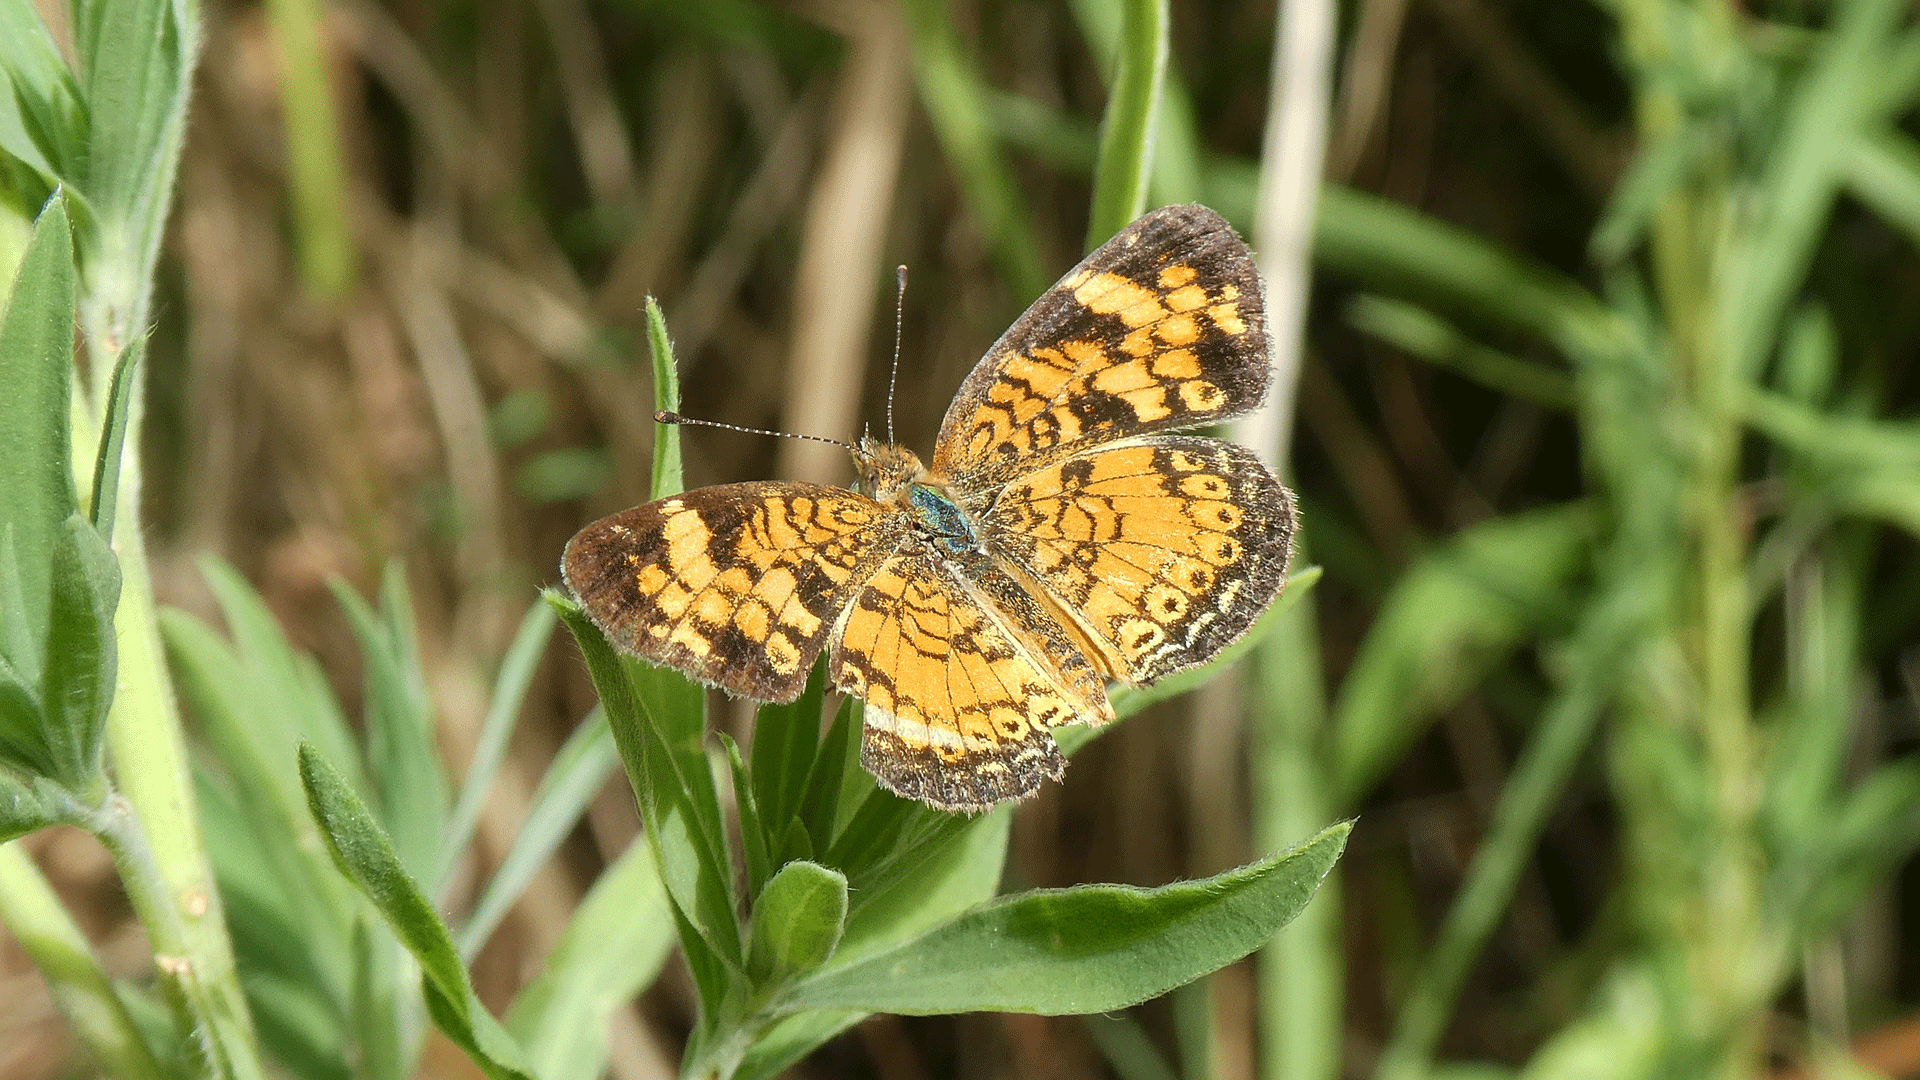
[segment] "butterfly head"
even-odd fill
[[[852,449],[858,475],[856,489],[883,503],[897,503],[913,483],[926,477],[928,472],[916,455],[905,447],[866,436]]]

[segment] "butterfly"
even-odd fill
[[[1052,728],[1112,721],[1107,681],[1140,686],[1207,661],[1246,632],[1284,585],[1297,518],[1293,497],[1250,449],[1212,438],[1176,432],[1248,412],[1262,402],[1270,374],[1261,288],[1249,249],[1213,210],[1190,204],[1148,213],[1101,246],[1040,297],[987,352],[961,386],[942,423],[929,465],[901,445],[865,438],[851,448],[858,479],[853,490],[798,482],[752,482],[705,487],[622,511],[586,526],[565,547],[561,574],[586,613],[617,647],[737,695],[770,702],[796,699],[822,651],[833,687],[865,701],[861,762],[886,789],[944,810],[975,811],[1028,796],[1065,770]]]

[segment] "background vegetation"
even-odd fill
[[[847,438],[883,417],[893,265],[911,266],[896,411],[902,440],[923,452],[958,381],[999,330],[1138,196],[1216,206],[1284,272],[1289,205],[1269,136],[1275,4],[576,0],[229,5],[0,0],[1,267],[20,270],[0,354],[58,355],[62,324],[20,311],[76,309],[86,355],[78,380],[0,401],[0,441],[71,411],[70,433],[4,449],[59,468],[0,477],[9,513],[60,477],[68,522],[11,543],[54,560],[26,584],[85,667],[56,671],[15,619],[0,654],[28,694],[0,698],[9,834],[61,819],[0,850],[0,1076],[134,1075],[199,1071],[324,1076],[470,1075],[499,1014],[541,1075],[674,1076],[704,984],[678,958],[635,808],[584,666],[536,598],[572,530],[655,486],[646,296],[659,297],[691,416]],[[1330,17],[1325,155],[1289,456],[1320,578],[1235,678],[1141,709],[1010,820],[1004,887],[1166,882],[1243,865],[1357,814],[1346,856],[1309,913],[1259,955],[1143,1007],[1086,1018],[999,1013],[862,1020],[793,1066],[801,1077],[1920,1076],[1917,690],[1920,275],[1920,27],[1896,0],[1360,0],[1281,7]],[[400,867],[453,922],[423,1002],[411,958],[332,864],[309,810],[352,814],[329,790],[360,791]],[[832,448],[696,430],[683,449],[688,484],[773,475],[846,478]],[[128,814],[57,806],[106,759]],[[751,748],[752,715],[717,702],[714,723]],[[116,395],[127,353],[145,370],[145,395]],[[295,770],[302,735],[341,777]],[[1154,79],[1159,10],[1170,28],[1164,78]],[[140,452],[111,473],[120,422]],[[118,591],[118,654],[98,628]],[[68,788],[12,784],[23,768]]]

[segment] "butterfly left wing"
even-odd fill
[[[1093,449],[1028,474],[1006,485],[985,518],[983,532],[989,551],[1013,573],[1031,581],[1056,618],[1075,626],[1089,642],[1089,656],[1109,677],[1140,685],[1207,661],[1245,633],[1283,586],[1297,517],[1292,497],[1250,449],[1199,436],[1154,436]]]
[[[803,690],[808,672],[848,602],[898,544],[906,526],[900,512],[846,489],[799,483],[756,482],[702,488],[615,514],[587,526],[569,541],[562,559],[562,576],[592,621],[623,649],[739,695],[765,701],[791,701]]]
[[[942,424],[930,470],[965,491],[989,491],[1014,476],[1106,441],[1210,423],[1248,411],[1261,402],[1269,379],[1268,351],[1260,286],[1251,255],[1229,224],[1205,206],[1172,206],[1144,215],[1091,254],[1034,303],[990,349],[966,379]]]
[[[1016,584],[989,569],[964,576],[932,547],[908,543],[874,573],[849,606],[828,663],[835,686],[866,701],[861,763],[889,790],[945,810],[983,811],[996,803],[1030,796],[1046,778],[1059,779],[1066,767],[1049,730],[1066,722],[1105,723],[1113,716],[1100,679],[1077,653],[1062,645],[1061,632],[1034,609]]]

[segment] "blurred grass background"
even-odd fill
[[[1290,460],[1321,585],[1244,686],[1160,705],[1088,749],[1016,819],[1010,883],[1164,882],[1223,870],[1349,813],[1360,820],[1315,939],[1335,977],[1299,983],[1319,1000],[1282,998],[1279,954],[1237,965],[1117,1024],[1019,1016],[868,1020],[796,1068],[805,1077],[1222,1077],[1325,1075],[1423,1075],[1427,1058],[1466,1062],[1455,1075],[1788,1075],[1817,1047],[1849,1047],[1886,1076],[1920,1075],[1920,917],[1913,723],[1920,684],[1920,437],[1912,426],[1920,329],[1920,159],[1908,134],[1918,52],[1897,3],[1360,0],[1340,5],[1320,236]],[[846,439],[884,418],[893,266],[910,266],[896,411],[901,440],[924,455],[951,394],[988,342],[1084,249],[1106,89],[1127,34],[1120,5],[1096,1],[272,0],[204,6],[206,40],[155,308],[145,444],[148,552],[163,601],[218,620],[196,558],[211,551],[239,567],[357,715],[363,675],[331,578],[371,596],[390,559],[406,568],[445,754],[458,771],[474,755],[491,672],[574,529],[645,495],[651,425],[642,300],[657,295],[674,336],[689,416]],[[1253,237],[1276,12],[1270,0],[1171,3],[1171,55],[1150,200],[1209,202]],[[617,779],[476,960],[482,998],[510,998],[598,873],[636,836],[632,796]],[[550,649],[478,834],[483,856],[504,855],[548,761],[593,699],[577,658]],[[104,855],[79,833],[51,829],[28,842],[119,975],[146,959]],[[70,1076],[74,1052],[37,976],[9,941],[0,945],[0,1078]],[[777,475],[845,483],[848,463],[831,446],[687,430],[689,485]],[[691,1017],[690,980],[673,967],[613,1028],[614,1076],[670,1076]],[[1287,775],[1319,784],[1317,824],[1277,835]],[[1332,1016],[1315,1050],[1281,1044],[1288,1013]],[[459,1053],[436,1041],[422,1075],[473,1076]],[[1659,1031],[1661,1072],[1639,1067]]]

